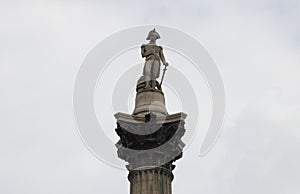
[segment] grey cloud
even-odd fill
[[[191,34],[201,41],[206,46],[220,68],[226,87],[228,103],[227,120],[220,140],[211,152],[204,158],[197,158],[201,137],[197,137],[194,142],[186,151],[182,160],[178,162],[175,172],[174,193],[264,193],[283,193],[292,194],[299,193],[299,133],[299,60],[299,26],[300,10],[298,1],[265,1],[191,1],[190,3],[178,1],[167,1],[150,5],[141,1],[113,3],[112,1],[99,2],[93,1],[46,1],[42,2],[2,1],[0,8],[0,21],[1,25],[0,38],[0,86],[1,92],[0,127],[1,131],[0,142],[0,193],[128,193],[127,173],[107,166],[99,161],[87,151],[76,132],[72,112],[72,92],[76,73],[83,59],[90,49],[112,32],[128,26],[148,23],[173,26]],[[283,96],[271,95],[269,99],[260,94],[269,88],[279,88]]]

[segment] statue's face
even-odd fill
[[[157,40],[158,38],[155,34],[151,34],[149,38],[151,41]]]

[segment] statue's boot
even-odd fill
[[[150,81],[145,81],[145,89],[147,89],[151,88],[150,83]]]
[[[154,88],[157,87],[156,80],[151,80],[151,81],[152,88],[156,89]]]

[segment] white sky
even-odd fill
[[[76,74],[85,56],[97,43],[114,32],[132,26],[146,24],[166,25],[177,28],[190,34],[200,41],[208,50],[218,66],[223,78],[226,89],[227,107],[226,123],[219,141],[208,155],[202,158],[197,156],[200,144],[194,141],[177,165],[172,193],[243,194],[295,194],[300,192],[300,169],[299,165],[300,161],[300,102],[299,74],[300,70],[300,2],[296,0],[260,0],[244,1],[240,0],[216,1],[201,0],[187,1],[172,0],[162,1],[68,1],[0,1],[0,122],[0,194],[67,193],[77,194],[86,193],[129,193],[127,172],[107,166],[95,158],[84,146],[75,128],[72,109],[72,94]]]

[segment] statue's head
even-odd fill
[[[160,36],[158,32],[156,32],[155,28],[149,32],[147,37],[146,40],[155,40],[160,39]]]

